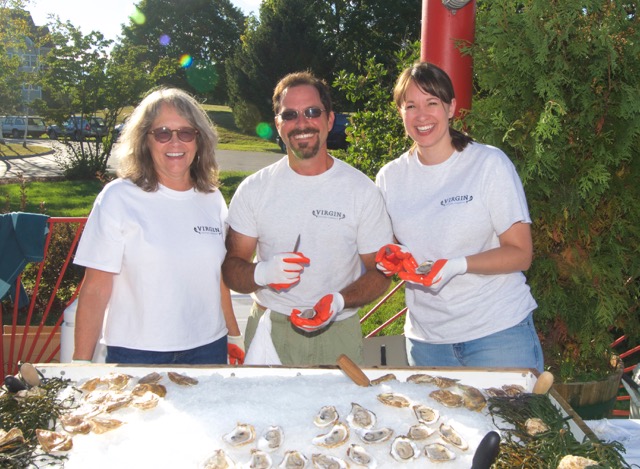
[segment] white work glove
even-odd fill
[[[340,293],[336,292],[331,294],[327,294],[318,301],[314,307],[311,314],[303,314],[299,309],[294,309],[291,314],[290,319],[295,326],[308,332],[313,332],[329,325],[334,320],[338,313],[344,309],[345,302],[343,297]],[[312,317],[301,317],[308,315]]]
[[[436,293],[454,277],[466,273],[467,269],[467,262],[465,256],[451,259],[440,259],[435,261],[430,271],[426,274],[421,274],[414,272],[402,271],[398,274],[401,279],[410,282],[424,285],[429,288],[432,292]]]
[[[228,364],[237,365],[241,365],[244,363],[245,355],[245,345],[242,335],[235,336],[229,335],[227,336],[228,348]]]
[[[289,288],[300,281],[300,276],[304,268],[304,264],[308,265],[311,261],[301,253],[296,252],[278,253],[267,261],[262,261],[257,264],[254,271],[254,281],[257,285],[264,286],[268,286],[278,291]]]

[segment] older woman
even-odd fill
[[[116,150],[120,165],[117,179],[106,185],[96,200],[80,242],[74,262],[87,268],[81,289],[76,317],[74,360],[90,360],[101,333],[107,348],[107,363],[166,364],[206,364],[227,363],[227,333],[237,354],[242,357],[240,332],[233,311],[229,290],[222,281],[220,267],[225,255],[224,228],[227,206],[219,190],[214,150],[217,143],[217,134],[207,115],[192,97],[179,89],[159,89],[146,96],[129,118]]]

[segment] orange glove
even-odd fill
[[[376,266],[385,276],[389,277],[404,270],[411,272],[413,272],[418,265],[413,256],[405,246],[397,244],[387,244],[380,249],[376,255]]]
[[[312,311],[311,317],[303,317],[303,313],[299,309],[294,309],[291,314],[290,319],[293,325],[308,332],[313,332],[327,326],[335,317],[338,313],[344,309],[344,299],[342,295],[337,293],[328,294],[323,297],[317,302]]]
[[[227,335],[228,345],[228,363],[234,365],[241,365],[244,363],[245,353],[245,349],[244,340],[242,336],[243,335],[235,336]]]
[[[403,280],[414,283],[422,284],[433,292],[437,292],[455,276],[466,273],[467,269],[467,262],[465,256],[451,259],[440,259],[435,262],[427,274],[420,274],[415,272],[415,269],[412,271],[399,272],[399,277]]]
[[[278,291],[289,288],[300,281],[300,275],[304,269],[304,265],[309,265],[310,260],[301,253],[297,252],[278,253],[267,261],[262,261],[257,264],[254,271],[254,280],[257,285],[264,286],[268,286]]]

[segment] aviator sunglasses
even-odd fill
[[[186,143],[193,141],[197,134],[199,134],[199,131],[193,128],[188,127],[184,127],[177,129],[170,129],[166,127],[161,127],[149,131],[148,134],[151,134],[157,142],[162,143],[166,143],[170,141],[174,132],[176,133],[179,140]]]
[[[310,119],[317,118],[321,116],[322,112],[325,112],[325,110],[318,107],[308,107],[302,111],[292,110],[286,110],[277,115],[284,121],[296,120],[300,112],[302,112],[306,119]]]

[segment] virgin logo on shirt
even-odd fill
[[[194,226],[194,231],[198,234],[222,235],[222,231],[219,227],[203,226]]]
[[[455,196],[444,199],[439,203],[443,206],[446,206],[456,204],[462,204],[471,202],[473,200],[473,196],[471,195],[458,195],[460,196]]]
[[[322,218],[327,218],[339,220],[343,219],[347,216],[341,212],[333,210],[317,209],[318,210],[313,210],[312,213],[315,217]]]

